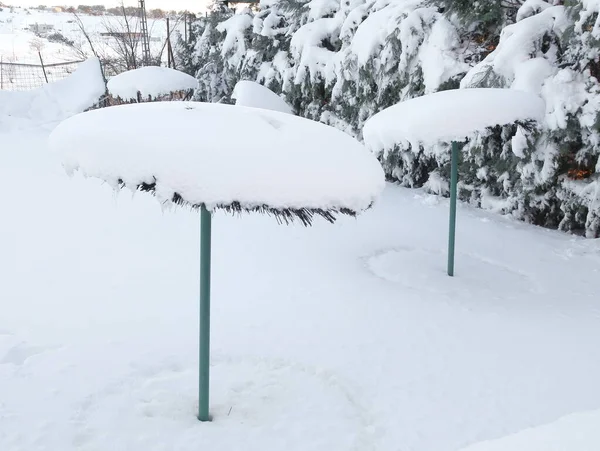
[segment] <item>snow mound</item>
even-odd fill
[[[467,447],[462,451],[532,451],[537,450],[542,451],[597,451],[600,447],[600,429],[598,425],[600,421],[600,410],[588,412],[578,413],[565,416],[552,423],[528,429],[500,439],[483,442]]]
[[[59,121],[78,113],[82,112],[96,104],[105,92],[105,86],[100,66],[99,60],[94,57],[80,64],[76,71],[67,78],[30,91],[0,91],[0,130],[7,130]]]
[[[114,97],[119,97],[124,100],[129,99],[137,99],[138,91],[143,98],[153,97],[154,98],[169,94],[173,92],[197,89],[197,80],[193,77],[185,73],[170,68],[154,66],[149,66],[128,71],[120,74],[110,79],[107,85],[109,93]]]
[[[361,211],[369,207],[384,188],[384,173],[378,162],[358,141],[338,130],[320,123],[283,113],[228,105],[191,102],[157,102],[125,105],[92,111],[70,118],[55,129],[49,139],[51,149],[59,153],[68,172],[80,170],[86,175],[102,179],[117,187],[120,182],[133,189],[143,184],[150,185],[161,203],[168,204],[179,199],[193,205],[205,204],[209,208],[226,207],[238,204],[245,209],[266,208],[278,210],[297,209]]]
[[[236,105],[266,109],[284,113],[293,114],[292,108],[280,97],[275,93],[261,84],[250,81],[244,80],[237,83],[231,97],[236,100]]]
[[[384,110],[371,118],[366,122],[363,132],[365,143],[374,151],[389,149],[400,143],[410,143],[414,149],[418,149],[420,144],[433,145],[440,142],[461,141],[476,132],[491,126],[508,124],[520,120],[542,120],[545,112],[545,102],[534,94],[508,89],[480,89],[461,89],[444,91],[402,102]]]

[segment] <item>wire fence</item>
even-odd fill
[[[0,89],[14,91],[23,91],[35,89],[47,84],[66,78],[76,70],[78,66],[82,61],[75,61],[51,64],[44,64],[41,60],[41,64],[28,64],[0,59]]]

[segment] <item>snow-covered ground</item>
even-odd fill
[[[565,416],[554,422],[537,427],[530,428],[504,438],[482,442],[467,448],[463,451],[535,451],[539,450],[548,451],[597,451],[600,447],[600,430],[598,426],[600,419],[600,410],[578,413]]]
[[[448,204],[437,197],[388,185],[376,207],[356,219],[341,219],[334,226],[318,220],[312,228],[278,225],[271,217],[216,215],[213,221],[212,424],[196,421],[197,385],[199,217],[186,209],[161,210],[154,199],[144,193],[115,195],[109,185],[77,175],[70,179],[47,146],[47,137],[55,123],[0,130],[0,190],[3,194],[0,222],[0,450],[173,451],[209,450],[280,451],[452,451],[550,423],[538,431],[577,431],[575,438],[584,437],[587,448],[568,441],[568,451],[599,449],[598,436],[589,425],[591,411],[600,409],[600,242],[534,227],[465,206],[458,209],[456,278],[445,276]],[[490,441],[472,450],[522,451],[509,441],[502,449]],[[545,448],[520,446],[525,451],[540,451]]]

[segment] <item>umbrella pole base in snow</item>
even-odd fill
[[[209,413],[209,393],[210,359],[210,298],[211,258],[211,213],[202,205],[200,214],[201,218],[200,263],[200,298],[199,321],[199,400],[198,419],[203,422],[211,421]]]
[[[456,215],[457,199],[458,166],[458,142],[452,142],[451,169],[450,198],[449,236],[448,245],[448,261],[447,272],[450,277],[454,276],[455,244]]]

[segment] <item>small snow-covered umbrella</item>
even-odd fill
[[[340,131],[325,125],[291,115],[267,110],[218,104],[187,102],[163,102],[125,105],[86,112],[64,121],[52,133],[49,139],[50,147],[61,155],[63,164],[68,172],[79,171],[85,175],[102,179],[115,187],[151,192],[161,203],[185,205],[201,211],[199,403],[198,419],[209,421],[210,265],[211,243],[211,213],[218,209],[234,212],[257,212],[274,216],[280,222],[289,223],[297,220],[308,226],[317,215],[333,223],[338,213],[353,216],[370,207],[385,185],[383,171],[375,158],[357,141]]]
[[[274,92],[259,83],[247,80],[243,80],[238,82],[234,88],[231,98],[236,100],[236,106],[243,106],[267,109],[284,113],[293,114],[292,108],[286,103],[284,99]]]
[[[113,77],[108,81],[107,86],[108,93],[115,99],[120,99],[125,102],[134,101],[138,102],[158,99],[179,92],[186,92],[188,98],[198,86],[198,80],[186,73],[171,68],[155,66],[147,66],[121,73]]]
[[[518,121],[534,120],[539,121],[543,119],[545,110],[545,103],[540,97],[531,93],[508,89],[478,88],[443,91],[402,102],[386,109],[375,115],[365,123],[363,134],[366,145],[373,151],[377,153],[401,144],[410,143],[414,153],[418,151],[420,145],[431,145],[441,142],[452,142],[448,258],[448,276],[454,276],[454,259],[458,166],[458,143],[476,132],[492,126],[509,124]]]

